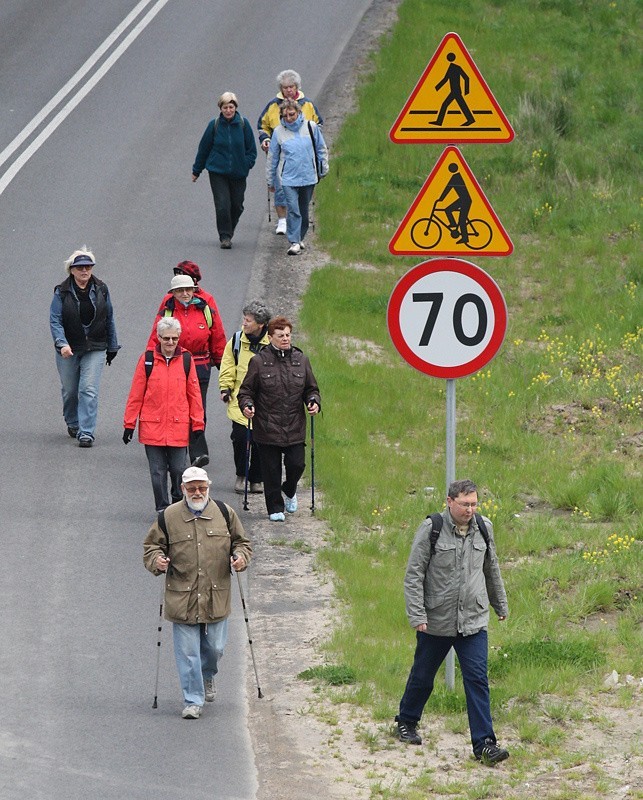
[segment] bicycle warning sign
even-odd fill
[[[448,33],[443,39],[389,133],[390,139],[395,143],[506,143],[513,140],[514,133],[512,128],[460,38],[456,33]]]
[[[430,174],[389,244],[389,251],[394,255],[424,255],[428,254],[458,256],[474,252],[487,256],[508,256],[513,250],[513,244],[492,208],[461,153],[456,147],[447,147]]]

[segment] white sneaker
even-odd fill
[[[201,714],[201,707],[197,705],[188,705],[183,709],[182,716],[183,719],[198,719]]]
[[[216,695],[216,689],[215,680],[214,676],[208,679],[204,679],[205,699],[206,702],[214,702]]]
[[[237,476],[235,482],[234,491],[238,494],[245,494],[245,478]]]
[[[288,255],[299,255],[301,251],[301,247],[300,244],[295,242],[296,243],[291,243],[290,247],[287,252]]]
[[[279,235],[285,235],[287,228],[287,222],[286,218],[279,218],[276,226],[275,233]]]
[[[304,242],[303,241],[299,242],[299,243],[301,250],[305,250],[306,248],[306,246]]]
[[[298,506],[297,496],[295,495],[291,498],[285,495],[284,496],[284,500],[285,510],[289,513],[296,513]]]
[[[274,512],[269,515],[270,522],[271,521],[276,522],[281,522],[285,521],[285,516],[283,512]]]

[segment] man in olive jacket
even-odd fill
[[[266,507],[271,521],[284,521],[284,512],[293,513],[297,510],[296,488],[305,466],[306,411],[312,416],[319,412],[321,404],[319,389],[308,358],[297,348],[291,345],[292,323],[284,316],[272,318],[268,325],[269,345],[252,358],[238,394],[239,407],[246,418],[253,420],[253,438],[259,449]],[[282,482],[282,456],[286,479]]]
[[[215,677],[227,638],[228,620],[231,610],[231,568],[237,572],[245,570],[251,558],[252,548],[237,514],[228,505],[229,525],[216,503],[209,498],[210,481],[204,469],[191,467],[183,472],[181,488],[185,499],[171,505],[162,512],[150,529],[144,543],[144,562],[146,569],[156,575],[165,574],[165,618],[172,622],[175,657],[185,704],[182,714],[183,719],[198,719],[205,701],[210,702],[215,699]]]
[[[436,673],[452,646],[456,652],[462,672],[472,744],[475,757],[487,764],[494,764],[507,758],[510,753],[497,745],[491,717],[487,668],[488,646],[487,631],[490,603],[501,622],[506,619],[508,612],[506,593],[500,572],[490,520],[475,514],[478,503],[477,488],[471,480],[457,480],[448,487],[447,508],[441,515],[441,528],[433,533],[433,520],[428,516],[416,533],[408,561],[404,584],[407,615],[411,626],[416,630],[416,648],[414,661],[396,719],[400,741],[418,745],[422,741],[416,729],[433,688]]]

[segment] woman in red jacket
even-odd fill
[[[191,433],[203,437],[204,421],[203,406],[194,361],[190,354],[178,344],[182,331],[179,321],[172,317],[159,320],[156,327],[159,343],[154,350],[142,355],[137,364],[125,409],[123,442],[127,445],[131,440],[138,420],[140,442],[144,444],[150,471],[156,510],[164,510],[170,503],[168,492],[168,473],[171,485],[171,502],[182,500],[181,477],[187,465],[187,450]]]
[[[204,417],[207,423],[206,400],[212,365],[219,369],[227,340],[221,318],[216,307],[212,308],[197,292],[192,276],[181,274],[172,278],[169,291],[169,297],[164,298],[157,314],[152,332],[148,341],[148,349],[153,349],[157,344],[156,325],[161,319],[174,317],[180,321],[181,329],[180,346],[190,352],[193,357],[201,393]],[[190,448],[190,458],[193,463],[202,451],[197,451],[193,444]],[[208,463],[205,458],[198,466],[203,466]]]

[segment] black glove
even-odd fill
[[[125,428],[123,434],[122,441],[123,439],[124,444],[127,444],[132,440],[134,432],[134,429]]]
[[[107,351],[106,354],[106,366],[110,366],[112,361],[113,361],[117,354],[117,351]]]
[[[221,390],[221,398],[224,403],[228,403],[229,402],[231,397],[231,393],[230,389],[223,389],[225,390]]]

